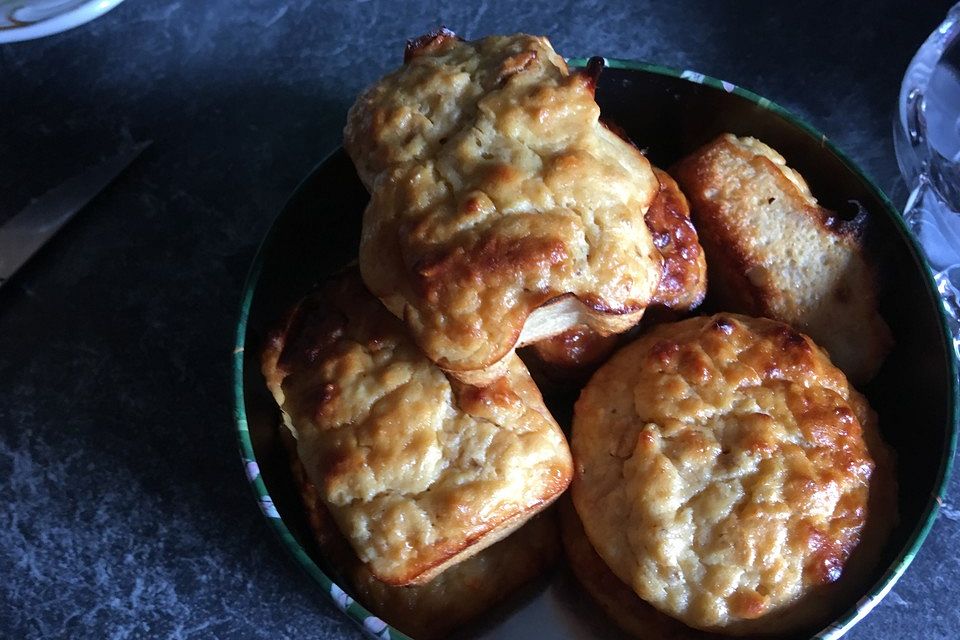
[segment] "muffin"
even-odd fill
[[[723,313],[659,326],[618,352],[595,374],[576,403],[571,444],[576,464],[571,496],[590,542],[616,576],[657,609],[695,628],[729,634],[786,633],[824,621],[835,606],[835,592],[821,587],[838,581],[862,537],[872,540],[858,560],[861,566],[874,566],[884,538],[895,520],[890,456],[879,437],[875,413],[813,341],[781,322]],[[875,460],[883,460],[884,480],[873,483]]]
[[[676,181],[666,171],[653,167],[660,187],[645,217],[645,221],[653,236],[655,244],[663,260],[663,273],[652,302],[657,305],[680,311],[689,311],[698,307],[705,297],[707,290],[707,265],[697,230],[692,223],[689,203]]]
[[[334,278],[296,305],[270,338],[262,358],[262,371],[291,431],[297,439],[297,453],[330,515],[361,561],[379,581],[392,585],[422,584],[511,533],[565,491],[573,472],[568,445],[520,359],[512,355],[505,375],[483,389],[452,381],[420,352],[399,322],[364,287],[355,268]]]
[[[454,630],[473,621],[541,575],[554,564],[559,555],[560,547],[556,517],[552,509],[537,515],[511,535],[447,570],[420,586],[390,586],[378,580],[358,558],[333,522],[319,493],[308,477],[296,453],[296,442],[288,430],[282,427],[282,435],[290,455],[291,470],[304,506],[308,522],[323,561],[361,603],[369,610],[396,628],[420,640],[446,638]]]
[[[433,362],[462,381],[483,385],[505,373],[515,347],[551,337],[581,324],[602,335],[622,332],[635,325],[654,296],[661,278],[661,256],[643,219],[659,187],[650,165],[640,151],[601,123],[594,95],[597,66],[572,74],[546,38],[527,35],[491,37],[468,43],[445,31],[415,40],[408,48],[404,65],[369,88],[350,109],[343,142],[372,198],[363,215],[360,266],[366,285],[407,326],[414,341]]]
[[[690,209],[686,198],[675,181],[663,170],[653,166],[659,185],[657,194],[645,216],[646,225],[662,258],[662,275],[651,303],[655,307],[650,311],[656,315],[660,307],[678,312],[686,312],[698,307],[705,297],[707,288],[707,268],[703,250],[700,244],[697,232],[690,220]],[[580,383],[586,381],[589,376],[615,349],[620,340],[617,335],[603,336],[581,323],[559,335],[537,342],[528,348],[525,359],[535,374],[539,374],[548,384]]]
[[[876,276],[859,238],[866,215],[848,223],[818,205],[801,175],[789,167],[781,155],[758,139],[725,134],[682,160],[672,171],[690,201],[694,221],[700,234],[709,265],[712,297],[720,308],[784,321],[803,331],[828,351],[834,363],[856,384],[866,383],[876,374],[892,345],[891,332],[878,312]]]

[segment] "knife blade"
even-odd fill
[[[0,227],[0,287],[75,215],[103,190],[153,142],[147,141],[139,143],[75,176],[37,198]]]

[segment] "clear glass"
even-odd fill
[[[960,356],[960,2],[952,7],[943,23],[928,37],[910,63],[902,84],[894,130],[894,139],[899,166],[910,191],[904,210],[905,221],[922,245],[930,262],[950,325],[955,350]]]

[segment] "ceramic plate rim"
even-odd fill
[[[119,5],[124,0],[89,0],[89,1],[68,11],[54,16],[25,26],[0,29],[0,44],[20,42],[57,34],[78,27],[103,15]]]

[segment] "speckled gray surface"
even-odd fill
[[[304,0],[128,1],[95,23],[49,39],[0,47],[0,221],[46,189],[131,140],[153,139],[154,145],[0,293],[0,586],[0,637],[355,638],[360,636],[289,559],[262,520],[238,460],[231,416],[230,350],[242,279],[256,246],[286,196],[317,160],[337,145],[346,109],[359,89],[399,61],[403,40],[442,23],[470,36],[519,30],[549,34],[561,53],[637,58],[703,71],[757,91],[799,113],[835,140],[887,190],[897,190],[889,120],[902,73],[913,51],[946,10],[947,3],[817,3],[635,2],[450,2],[402,7],[386,2],[340,3]],[[906,576],[849,638],[944,638],[960,636],[960,559],[960,488],[955,477],[939,520]]]

